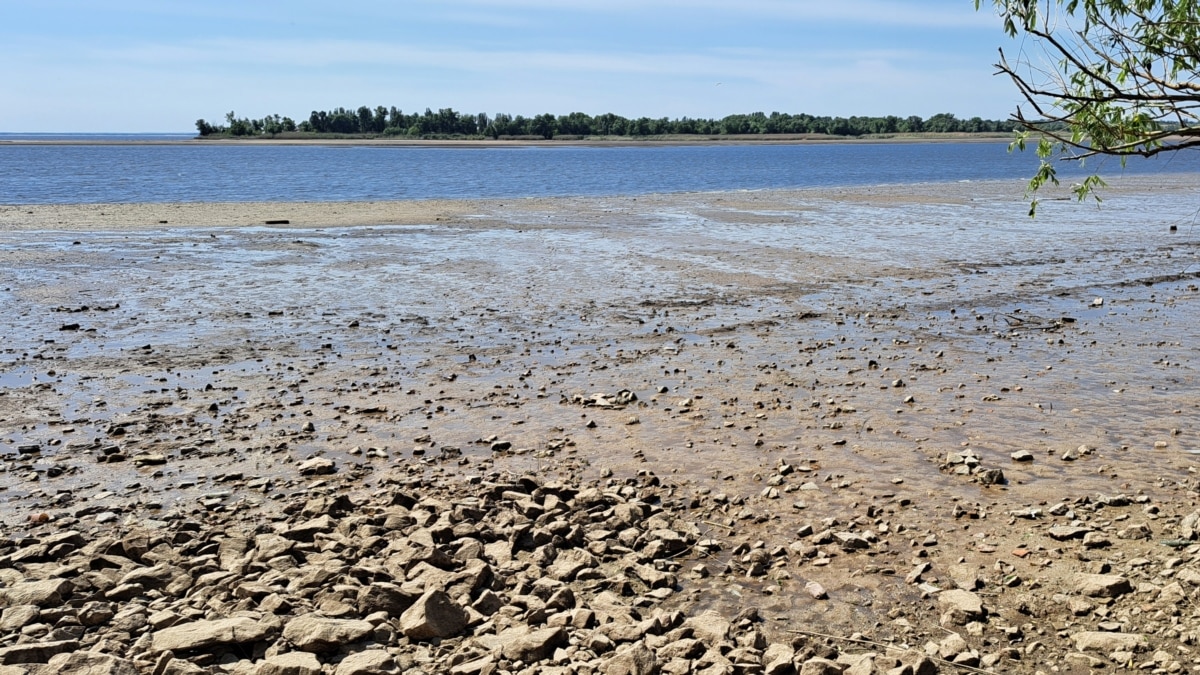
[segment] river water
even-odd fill
[[[420,147],[283,145],[127,144],[64,145],[3,143],[0,138],[0,204],[288,201],[335,201],[504,198],[550,196],[585,196],[989,180],[1028,177],[1037,165],[1032,152],[1009,153],[1004,142],[936,143],[842,143],[793,145],[718,145],[618,147]],[[1093,162],[1086,167],[1109,175],[1165,175],[1200,171],[1200,160],[1195,153],[1150,160],[1131,160],[1123,171],[1117,162]],[[1059,168],[1065,178],[1082,175],[1073,163]]]

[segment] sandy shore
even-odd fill
[[[1196,249],[1194,182],[1182,177],[1123,180],[1108,191],[1103,209],[1050,198],[1030,222],[1019,182],[586,198],[334,204],[157,204],[0,207],[0,451],[0,515],[12,539],[0,549],[0,600],[53,584],[69,609],[37,608],[44,630],[4,632],[0,653],[47,660],[65,644],[153,664],[253,673],[272,657],[304,651],[327,673],[361,652],[428,674],[489,658],[473,672],[611,672],[643,651],[686,654],[646,672],[685,672],[729,663],[788,672],[837,660],[862,672],[893,672],[915,653],[948,674],[959,664],[1000,673],[1077,672],[1128,665],[1164,673],[1193,670],[1200,617],[1192,607],[1200,565],[1189,514],[1197,509]],[[412,626],[409,608],[438,584],[470,619],[433,643]],[[244,620],[258,638],[243,649],[225,638],[181,644],[174,624]],[[332,646],[309,641],[305,615],[371,624]],[[534,632],[564,652],[503,647]],[[709,609],[732,624],[715,637],[698,618]],[[195,564],[138,541],[185,545]],[[603,606],[615,618],[607,629],[578,610]]]
[[[675,208],[679,203],[721,219],[762,219],[753,211],[778,207],[781,203],[792,209],[809,209],[811,204],[840,202],[880,205],[948,204],[967,205],[980,200],[1003,200],[1018,203],[1025,199],[1023,181],[985,181],[972,183],[845,187],[803,189],[601,197],[341,202],[233,202],[0,205],[0,232],[54,230],[85,231],[140,231],[185,228],[273,227],[312,228],[394,225],[447,225],[477,227],[518,225],[554,227],[574,223],[597,224],[616,214],[635,214]],[[1174,196],[1186,193],[1195,178],[1186,174],[1165,178],[1150,176],[1112,180],[1104,195],[1149,194]],[[1068,187],[1044,189],[1039,198],[1047,203],[1072,201]]]

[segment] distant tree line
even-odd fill
[[[528,117],[501,113],[490,117],[487,113],[466,114],[447,108],[407,114],[397,107],[362,107],[352,111],[341,107],[328,111],[313,111],[308,118],[297,123],[292,118],[273,115],[260,119],[238,118],[233,111],[225,115],[225,125],[213,125],[201,119],[195,123],[200,136],[223,135],[240,137],[273,136],[283,133],[349,134],[422,138],[541,138],[599,136],[718,135],[823,134],[842,136],[906,133],[1009,132],[1015,129],[1015,123],[1009,120],[959,119],[949,113],[936,114],[926,120],[918,116],[853,117],[835,117],[773,112],[730,115],[720,119],[624,117],[610,113],[594,116],[579,112],[556,116],[549,113]]]

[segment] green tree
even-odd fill
[[[1059,184],[1052,158],[1080,162],[1099,155],[1118,156],[1123,164],[1129,156],[1149,157],[1200,145],[1200,4],[1195,0],[993,0],[1008,36],[1023,38],[1020,55],[1011,61],[1002,49],[997,68],[1012,79],[1031,112],[1018,108],[1012,117],[1022,129],[1012,147],[1025,150],[1028,132],[1038,133],[1037,153],[1041,164],[1028,185],[1031,196],[1046,183]],[[1083,200],[1105,184],[1095,173],[1071,188],[1078,199]],[[1035,215],[1038,200],[1032,199],[1030,214]],[[977,10],[984,0],[975,0]]]
[[[542,136],[545,140],[551,140],[555,133],[556,117],[550,113],[545,113],[534,118],[531,125],[531,133]]]

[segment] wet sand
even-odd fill
[[[459,477],[502,470],[571,480],[636,481],[653,472],[672,499],[723,497],[702,522],[716,536],[786,546],[806,523],[862,521],[907,533],[868,563],[851,555],[784,577],[695,580],[688,607],[735,610],[750,601],[786,622],[816,622],[845,634],[876,629],[897,607],[918,607],[923,592],[902,580],[910,565],[925,557],[987,570],[1013,566],[1051,590],[1097,559],[1122,561],[1157,550],[1155,540],[1117,542],[1097,557],[1066,551],[1013,513],[1095,495],[1138,495],[1176,518],[1194,509],[1200,290],[1194,176],[1116,181],[1102,208],[1050,199],[1030,222],[1019,182],[593,198],[330,204],[157,204],[0,207],[0,447],[8,470],[0,474],[0,517],[13,532],[37,512],[88,523],[99,507],[135,519],[194,512],[205,499],[235,500],[244,511],[270,513],[278,502],[246,483],[271,477],[276,496],[312,489],[295,467],[315,455],[337,461],[341,489],[371,492],[395,471]],[[793,584],[819,580],[836,600],[822,605],[798,599]],[[966,452],[1004,476],[963,470],[952,456]],[[1165,539],[1177,520],[1134,512]],[[1049,595],[1025,588],[1003,598],[1050,604]],[[780,465],[801,469],[786,480],[776,478]],[[1009,555],[1024,546],[1038,552],[1030,559]],[[128,461],[99,464],[107,452]]]

